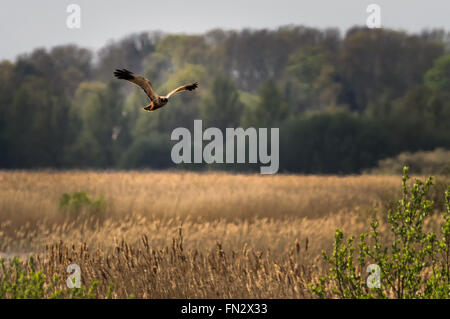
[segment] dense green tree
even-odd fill
[[[321,109],[338,104],[338,99],[341,89],[340,85],[336,80],[337,76],[335,68],[332,64],[331,59],[323,48],[309,47],[297,51],[289,57],[288,63],[286,67],[287,78],[286,89],[286,96],[293,112],[310,109]],[[293,78],[291,81],[289,77]]]
[[[288,115],[288,107],[284,98],[276,84],[273,80],[268,80],[261,88],[259,96],[259,103],[253,107],[244,110],[242,121],[242,125],[246,127],[254,126],[255,127],[271,127],[278,126]]]
[[[229,76],[234,77],[241,88],[252,93],[256,93],[262,84],[271,78],[277,78],[282,75],[289,56],[298,49],[310,46],[319,46],[325,48],[328,52],[336,54],[339,43],[339,32],[335,29],[328,29],[322,32],[316,29],[302,26],[285,26],[273,31],[265,29],[261,30],[251,30],[245,29],[239,32],[235,31],[229,32],[222,38],[221,50],[216,51],[223,52],[222,67],[222,71],[225,69]]]
[[[64,102],[61,97],[56,96],[52,93],[52,89],[44,79],[34,76],[30,76],[21,82],[15,91],[7,115],[7,120],[4,125],[6,138],[8,141],[8,148],[7,152],[9,161],[15,167],[49,167],[53,166],[60,167],[63,163],[63,148],[65,144],[65,133],[62,126],[67,122],[67,110],[64,106]]]
[[[98,82],[83,82],[77,89],[71,111],[72,120],[79,122],[79,132],[73,144],[69,148],[67,154],[67,160],[72,166],[89,167],[110,167],[115,164],[120,153],[120,148],[124,146],[121,142],[126,141],[126,131],[122,132],[124,127],[125,119],[122,112],[122,105],[120,97],[117,93],[117,88],[112,84],[108,85]]]
[[[441,57],[436,61],[431,69],[426,72],[425,77],[425,84],[429,87],[448,92],[450,92],[450,54]]]
[[[243,109],[243,105],[239,98],[239,94],[234,83],[222,75],[218,75],[215,79],[208,94],[204,97],[200,105],[200,117],[206,127],[217,127],[223,129],[229,127],[235,127],[239,124],[239,120]]]
[[[342,81],[345,87],[344,94],[345,103],[349,104],[355,110],[362,111],[368,106],[369,102],[374,100],[387,91],[395,93],[395,97],[400,97],[412,86],[423,83],[423,75],[431,66],[434,60],[442,54],[444,48],[442,43],[401,32],[383,29],[361,29],[359,30],[350,30],[343,42],[343,47],[339,57],[338,66]]]
[[[138,137],[123,154],[120,159],[118,165],[119,168],[127,169],[140,168],[166,169],[174,165],[171,161],[171,146],[168,142],[171,137],[167,134],[162,134],[155,131],[149,136]]]
[[[181,69],[185,67],[189,64],[196,65],[204,65],[208,57],[205,53],[208,49],[205,40],[202,36],[192,35],[169,35],[163,39],[157,44],[156,51],[163,55],[171,58],[171,65],[176,69]]]
[[[450,147],[449,123],[446,119],[450,117],[450,104],[444,95],[425,86],[418,86],[408,90],[404,97],[394,102],[387,118],[387,127],[390,133],[392,140],[397,147],[398,152],[407,150],[411,151],[426,150],[430,150],[439,146]]]
[[[362,169],[374,166],[379,159],[389,156],[391,152],[389,138],[380,126],[373,122],[361,119],[358,115],[343,111],[325,112],[300,115],[289,119],[280,129],[280,171],[329,174],[360,172]]]

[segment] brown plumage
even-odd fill
[[[162,107],[166,105],[170,96],[178,92],[185,91],[191,91],[195,90],[198,86],[197,82],[179,87],[175,89],[170,92],[165,96],[159,96],[154,90],[149,80],[141,76],[135,74],[125,69],[120,70],[118,69],[113,73],[117,78],[129,81],[137,85],[143,89],[151,101],[149,105],[143,108],[147,111],[153,111]]]

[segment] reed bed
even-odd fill
[[[1,171],[0,176],[0,254],[5,257],[20,256],[25,266],[28,262],[25,257],[31,254],[35,256],[37,267],[50,278],[57,274],[67,279],[66,267],[74,262],[81,267],[83,284],[88,285],[98,280],[97,297],[109,296],[107,287],[114,287],[110,296],[117,298],[308,298],[312,295],[306,284],[322,273],[320,254],[322,250],[330,251],[335,229],[342,228],[351,233],[367,231],[368,220],[375,214],[383,216],[390,202],[399,195],[401,176],[309,176],[287,175],[265,176],[240,174],[175,172],[13,171]],[[95,196],[103,195],[107,204],[106,209],[96,213],[81,212],[75,216],[63,212],[57,205],[62,193],[84,191]],[[65,285],[65,279],[59,283],[61,290]],[[433,220],[438,219],[433,217],[429,226],[435,228]]]

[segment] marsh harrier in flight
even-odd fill
[[[149,80],[141,76],[135,74],[125,69],[120,70],[115,70],[114,74],[117,78],[129,81],[137,85],[143,89],[151,101],[149,105],[143,108],[147,111],[154,111],[166,105],[170,96],[178,92],[185,91],[191,91],[195,90],[198,86],[197,82],[179,87],[173,90],[164,96],[159,96],[154,90]]]

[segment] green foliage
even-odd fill
[[[353,110],[364,110],[370,101],[374,101],[380,96],[387,91],[393,92],[395,97],[403,96],[407,90],[423,82],[423,76],[427,70],[431,68],[434,60],[444,53],[444,42],[434,41],[432,35],[428,35],[429,41],[420,41],[417,37],[409,36],[402,32],[385,29],[371,30],[363,28],[356,28],[349,31],[342,44],[343,48],[339,56],[338,68],[340,76],[345,84],[345,96]],[[421,52],[419,57],[418,52]]]
[[[71,289],[67,287],[65,281],[61,276],[56,275],[49,279],[41,270],[37,270],[33,256],[30,256],[26,264],[16,257],[8,261],[3,258],[0,259],[0,299],[26,299],[59,298],[73,298],[78,299],[83,298],[92,299],[97,298],[97,293],[98,281],[92,281],[89,287],[83,286]],[[111,286],[108,291],[110,296],[112,293],[113,287]]]
[[[171,139],[169,136],[153,131],[149,137],[143,137],[137,138],[124,154],[122,156],[119,163],[119,167],[124,169],[141,168],[165,169],[170,167],[173,163],[167,159],[170,159],[171,145],[167,141]]]
[[[202,119],[206,127],[280,127],[280,137],[288,147],[280,162],[280,170],[310,173],[354,173],[372,167],[378,159],[408,151],[429,150],[437,147],[450,148],[450,121],[443,120],[450,118],[449,79],[449,55],[444,51],[445,33],[433,30],[414,35],[388,29],[376,30],[353,28],[342,38],[336,29],[321,30],[300,26],[290,26],[272,30],[227,31],[216,29],[201,35],[172,35],[157,32],[134,34],[107,45],[101,49],[94,64],[92,51],[72,45],[60,46],[48,50],[40,48],[21,56],[14,62],[0,62],[0,168],[162,168],[171,159],[162,144],[162,136],[167,138],[176,127],[192,128],[193,119]],[[141,89],[113,78],[112,73],[115,68],[126,68],[149,78],[158,93],[163,94],[182,84],[199,81],[199,89],[194,92],[174,95],[167,107],[152,113],[143,112],[141,107],[148,105],[149,99]],[[351,119],[339,123],[339,115],[331,115],[338,109],[349,109]],[[208,170],[213,166],[191,166]],[[327,153],[324,144],[331,148],[331,157]],[[227,165],[236,171],[240,166]],[[309,116],[309,111],[320,115]]]
[[[293,77],[295,81],[288,81],[286,95],[293,110],[307,110],[312,108],[320,110],[330,106],[337,105],[337,101],[341,90],[341,86],[336,80],[336,70],[331,61],[326,50],[315,47],[307,47],[295,52],[290,56],[286,69],[287,75]]]
[[[429,150],[439,147],[450,148],[450,135],[448,134],[450,126],[449,121],[443,121],[450,116],[450,105],[449,101],[442,92],[431,89],[423,85],[411,88],[407,91],[403,97],[391,103],[391,108],[388,112],[388,117],[384,123],[387,131],[389,132],[393,143],[397,149],[410,151]]]
[[[405,166],[402,181],[402,199],[398,201],[396,208],[388,212],[387,221],[391,234],[392,239],[382,238],[378,229],[380,225],[377,219],[373,219],[371,223],[371,232],[367,234],[361,233],[357,252],[354,243],[354,236],[350,236],[345,242],[343,230],[336,230],[333,252],[330,257],[323,251],[323,258],[330,266],[327,275],[317,282],[310,285],[313,293],[322,298],[332,296],[344,298],[450,298],[450,186],[445,193],[446,210],[442,215],[441,233],[439,237],[435,232],[424,232],[424,222],[433,210],[433,202],[425,198],[432,185],[431,176],[424,182],[417,179],[411,187],[408,186],[408,168]],[[380,288],[369,288],[363,280],[361,274],[369,264],[376,264],[381,268]]]
[[[215,78],[210,91],[204,98],[200,106],[200,115],[206,127],[215,127],[223,129],[230,127],[238,127],[243,107],[243,106],[239,98],[239,94],[234,83],[222,75],[220,75]]]
[[[203,37],[195,35],[169,35],[160,41],[157,46],[156,51],[165,55],[171,57],[171,64],[177,68],[183,68],[187,64],[203,64],[205,57],[203,53],[207,49],[205,41]]]
[[[384,157],[391,152],[389,138],[378,124],[358,118],[355,114],[345,111],[337,110],[335,111],[309,113],[288,119],[280,129],[280,169],[288,171],[311,173],[346,173],[357,172],[366,167],[374,166],[377,160]]]
[[[123,147],[123,143],[128,142],[127,136],[125,119],[122,114],[121,97],[117,94],[115,84],[108,85],[98,82],[85,83],[80,85],[77,89],[71,110],[71,118],[75,124],[72,129],[79,131],[74,137],[74,141],[67,150],[67,160],[77,167],[110,167],[116,162],[120,154],[119,149]]]
[[[288,117],[288,107],[284,98],[276,84],[273,80],[268,80],[262,87],[260,91],[260,99],[258,104],[252,109],[246,109],[247,112],[244,112],[242,120],[242,125],[245,127],[263,127],[267,128],[272,127],[279,127],[280,123]]]
[[[107,205],[105,200],[101,194],[97,198],[93,199],[85,192],[81,191],[79,192],[69,193],[65,193],[60,197],[59,202],[59,209],[64,212],[69,213],[72,215],[78,215],[80,212],[97,213],[104,211]]]
[[[432,88],[438,89],[443,91],[450,92],[450,53],[437,59],[432,68],[426,72],[425,77],[425,84]]]

